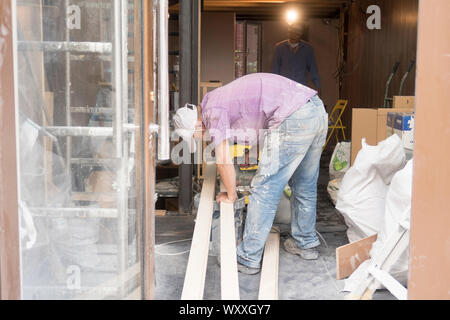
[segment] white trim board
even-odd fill
[[[222,300],[239,300],[239,288],[237,264],[234,215],[234,204],[230,203],[220,203],[220,248],[221,270],[221,290]]]
[[[181,299],[184,300],[199,300],[203,299],[204,288],[207,264],[213,208],[213,204],[215,192],[216,172],[216,163],[206,165],[203,185],[199,204],[191,247]]]
[[[280,234],[277,232],[270,232],[266,242],[262,266],[258,300],[278,300],[278,278],[279,256]]]

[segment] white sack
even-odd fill
[[[359,152],[352,167],[348,170],[343,179],[337,197],[336,209],[342,214],[348,227],[347,234],[349,241],[353,242],[377,233],[383,227],[384,223],[385,200],[388,187],[394,174],[405,166],[405,154],[401,140],[397,135],[393,135],[381,142],[376,146],[370,146],[366,144],[365,139],[362,139],[362,148]]]
[[[412,188],[413,160],[409,160],[405,167],[397,173],[393,178],[386,197],[385,216],[383,227],[378,234],[377,240],[373,244],[370,254],[371,258],[379,254],[387,239],[394,232],[402,228],[409,229],[410,225]],[[388,272],[392,276],[404,286],[406,286],[409,260],[409,249],[408,247]],[[368,259],[357,268],[347,280],[345,280],[345,285],[343,291],[353,291],[361,280],[361,278],[367,274],[366,271],[370,265],[372,259]],[[380,286],[373,289],[378,289],[382,286]]]
[[[394,176],[390,185],[386,199],[385,216],[384,228],[379,233],[377,239],[374,243],[370,252],[371,258],[377,255],[385,243],[387,239],[393,232],[404,229],[409,229],[410,225],[412,190],[413,160],[409,160],[405,167]],[[404,284],[406,284],[409,259],[409,250],[406,250],[398,260],[392,267],[389,273],[396,279]]]

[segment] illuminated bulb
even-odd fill
[[[287,23],[290,25],[295,22],[297,21],[298,17],[298,12],[292,9],[287,11],[286,16]]]

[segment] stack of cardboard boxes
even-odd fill
[[[393,108],[381,108],[377,109],[371,108],[353,108],[352,119],[352,136],[351,159],[352,164],[362,146],[361,144],[362,138],[366,138],[366,143],[370,145],[375,145],[384,140],[391,135],[395,133],[402,139],[405,149],[413,150],[414,108],[414,96],[394,96],[393,103]]]

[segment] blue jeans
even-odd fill
[[[320,243],[315,231],[316,217],[317,185],[322,149],[325,143],[328,127],[328,117],[321,99],[316,95],[297,111],[290,116],[279,126],[266,132],[258,170],[252,181],[243,240],[237,248],[237,259],[241,264],[254,268],[259,268],[266,240],[273,224],[278,205],[285,187],[288,183],[292,190],[291,201],[291,232],[297,246],[304,249],[318,247]]]

